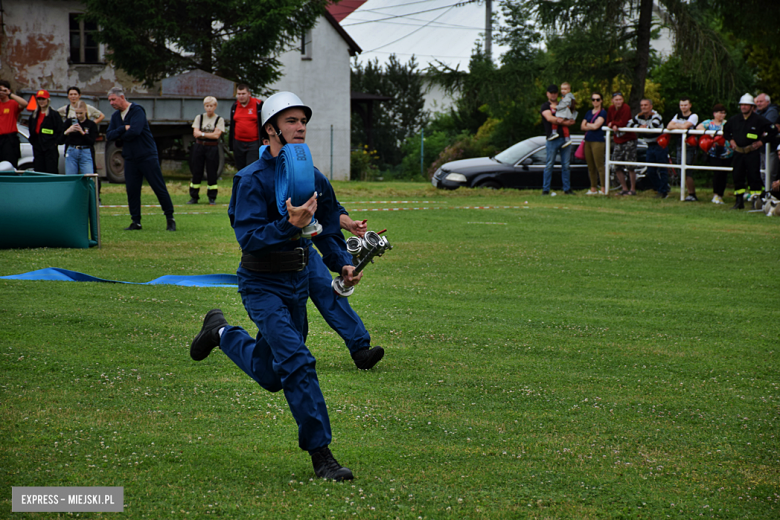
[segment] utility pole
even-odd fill
[[[486,6],[485,31],[485,54],[488,60],[492,62],[492,0],[485,0]]]

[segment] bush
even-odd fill
[[[425,172],[428,168],[448,145],[457,139],[446,132],[442,131],[433,132],[431,135],[426,130],[424,143],[423,172],[421,172],[421,153],[420,134],[409,137],[403,143],[402,148],[403,158],[398,178],[398,180],[425,180]]]
[[[489,118],[479,129],[476,135],[463,136],[451,145],[444,148],[428,170],[428,178],[430,179],[439,167],[448,162],[456,160],[476,157],[491,156],[498,152],[497,147],[492,143],[495,130],[501,121],[497,119]]]
[[[377,166],[378,158],[378,154],[376,150],[369,150],[367,144],[363,147],[352,151],[350,155],[350,179],[362,181],[371,180],[376,180],[379,174],[379,170]]]

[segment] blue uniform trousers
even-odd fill
[[[306,319],[306,304],[308,296],[308,269],[295,273],[261,274],[239,268],[237,273],[240,293],[249,316],[259,329],[257,338],[251,337],[243,328],[234,326],[226,327],[220,340],[220,348],[235,364],[265,389],[272,392],[283,390],[289,407],[298,426],[299,447],[310,452],[329,445],[332,437],[328,413],[315,370],[315,359],[304,343],[304,334]]]
[[[332,277],[321,256],[314,248],[310,247],[309,252],[309,296],[329,326],[340,335],[345,342],[347,347],[352,354],[363,348],[370,347],[370,336],[359,316],[351,307],[347,298],[339,297],[331,287]]]
[[[126,189],[129,209],[132,221],[137,223],[141,223],[141,189],[144,176],[154,192],[160,204],[165,215],[168,219],[173,218],[174,208],[163,178],[157,156],[152,156],[145,159],[126,159],[124,165],[124,173],[126,184]]]

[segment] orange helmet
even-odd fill
[[[691,147],[696,147],[697,145],[697,139],[696,137],[691,135],[686,138],[686,143]]]
[[[657,139],[657,144],[663,148],[665,149],[667,148],[669,143],[669,139],[668,135],[664,134],[661,134]]]
[[[699,141],[699,145],[700,149],[706,153],[708,153],[712,147],[714,142],[713,138],[708,135],[703,135]]]

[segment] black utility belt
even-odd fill
[[[242,254],[241,262],[241,266],[253,272],[266,273],[273,273],[296,272],[302,271],[308,264],[308,248],[299,247],[291,251],[281,252],[275,252],[267,254],[262,257],[257,257],[251,254],[247,253]]]
[[[68,148],[81,149],[89,149],[92,147],[88,145],[68,145]]]
[[[196,139],[196,143],[201,145],[208,146],[217,146],[218,144],[218,140],[212,140]]]

